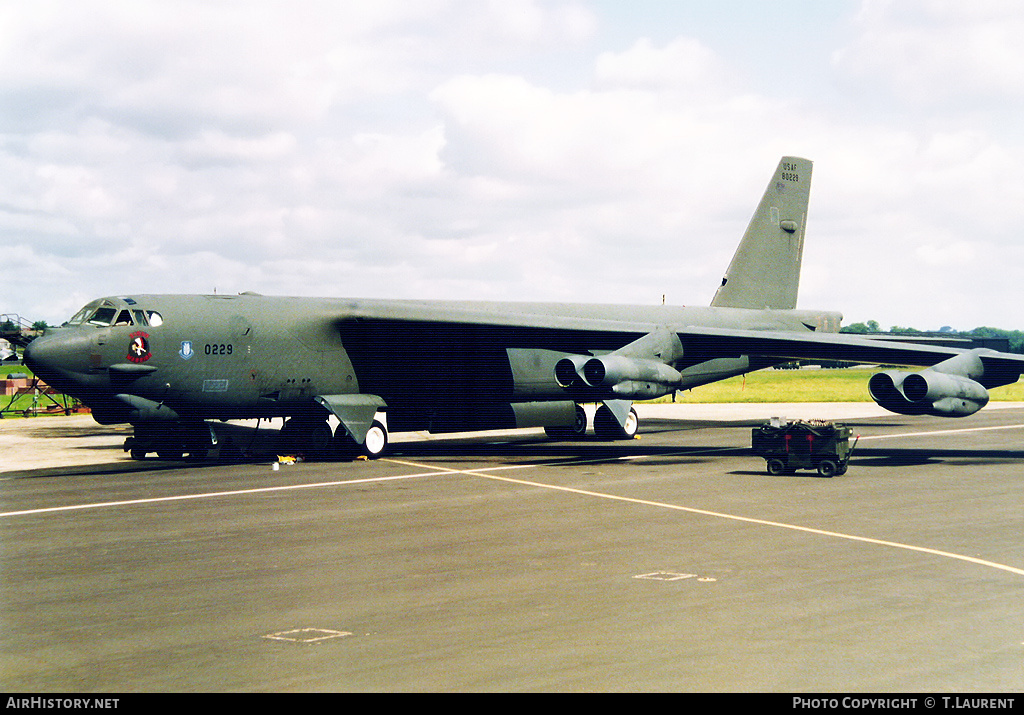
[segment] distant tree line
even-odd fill
[[[939,337],[985,340],[989,339],[1006,340],[1008,353],[1024,354],[1024,331],[1016,330],[1008,330],[984,326],[968,331],[957,331],[949,326],[943,326],[937,331],[922,331],[911,327],[893,326],[887,331],[881,331],[878,321],[870,320],[863,323],[854,323],[843,327],[840,332],[859,334],[882,334],[886,333],[894,335],[933,335]]]
[[[12,333],[21,330],[21,326],[10,320],[0,321],[0,332]],[[37,321],[32,324],[31,329],[35,331],[42,331],[49,327],[46,321]]]
[[[937,331],[922,331],[911,327],[893,326],[887,331],[882,331],[877,320],[870,320],[860,323],[854,323],[841,328],[841,333],[884,335],[915,335],[921,337],[932,337],[989,341],[999,341],[1004,344],[995,344],[994,349],[1024,355],[1024,331],[1014,330],[1014,331],[988,327],[979,327],[969,331],[957,331],[949,326],[944,326]],[[789,362],[777,365],[775,369],[797,369],[803,366],[819,366],[823,368],[840,368],[851,367],[857,363],[822,360],[803,360]]]

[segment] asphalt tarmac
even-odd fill
[[[274,465],[266,458],[235,462],[131,461],[118,449],[125,433],[95,425],[52,422],[35,448],[82,428],[90,459],[59,467],[6,461],[0,470],[0,690],[11,692],[437,691],[912,692],[940,693],[1021,692],[1024,682],[1024,407],[993,405],[968,419],[914,418],[826,405],[788,409],[787,417],[841,418],[861,436],[847,474],[826,480],[810,472],[770,477],[750,448],[751,428],[781,410],[757,405],[732,410],[663,408],[642,413],[641,440],[551,442],[536,431],[403,440],[385,460]]]

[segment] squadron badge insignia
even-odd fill
[[[141,330],[130,334],[131,341],[126,359],[134,363],[144,363],[152,357],[149,344],[149,335]]]
[[[192,343],[192,341],[181,341],[181,348],[178,353],[181,358],[185,360],[189,360],[194,354]]]

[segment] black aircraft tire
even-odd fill
[[[284,449],[290,452],[300,454],[313,459],[320,459],[330,456],[333,450],[333,436],[329,425],[326,420],[302,418],[292,418],[286,422],[280,433]]]
[[[389,438],[387,428],[379,421],[375,420],[368,431],[363,444],[358,444],[348,433],[343,425],[339,425],[335,432],[334,441],[335,453],[339,459],[354,459],[360,457],[371,459],[377,459],[384,455],[389,447]]]
[[[303,430],[302,441],[308,456],[318,459],[323,458],[330,455],[333,446],[332,442],[333,438],[330,428],[326,421],[311,423]]]
[[[157,452],[158,456],[162,459],[175,460],[181,460],[184,454],[184,449],[182,445],[168,445],[166,446],[158,447]]]
[[[577,404],[575,408],[574,423],[569,426],[549,426],[543,427],[547,436],[553,439],[564,440],[577,440],[585,438],[588,426],[588,421],[586,411],[581,405]]]

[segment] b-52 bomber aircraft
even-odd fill
[[[126,295],[96,299],[59,329],[49,329],[25,349],[24,361],[51,386],[83,401],[100,424],[132,423],[132,457],[205,455],[215,439],[206,420],[285,418],[283,433],[306,455],[359,454],[374,458],[386,452],[389,430],[445,432],[542,426],[555,439],[579,438],[588,428],[584,404],[598,404],[592,426],[599,438],[632,438],[639,428],[633,400],[654,398],[795,359],[823,359],[926,367],[920,373],[888,369],[869,378],[869,393],[878,404],[897,413],[964,416],[985,406],[990,388],[1015,382],[1024,370],[1024,357],[986,350],[894,342],[838,333],[842,316],[838,312],[795,310],[806,224],[812,162],[785,156],[779,163],[709,307],[689,307],[267,297],[249,292],[238,295]]]

